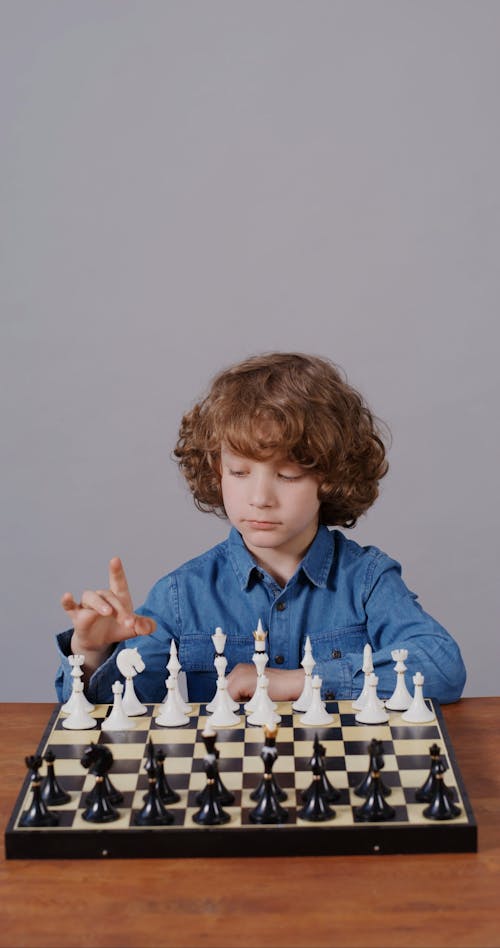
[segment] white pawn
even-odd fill
[[[61,706],[61,711],[66,714],[71,713],[75,699],[75,683],[83,677],[83,672],[82,668],[85,659],[84,655],[78,654],[68,656],[69,663],[72,667],[71,675],[72,679],[72,694],[66,703]],[[79,708],[84,708],[88,712],[94,711],[95,707],[86,697],[82,688],[78,693],[79,696],[77,700]]]
[[[72,706],[69,715],[62,720],[63,727],[72,730],[84,730],[94,728],[98,725],[95,718],[91,717],[86,707],[87,703],[83,691],[83,684],[81,680],[77,678],[73,684]]]
[[[364,647],[363,656],[363,663],[362,668],[364,675],[364,683],[362,691],[357,699],[352,702],[352,709],[359,711],[364,708],[370,693],[369,676],[374,673],[374,669],[372,655],[372,650],[371,646],[368,642]],[[377,701],[382,708],[383,706],[383,701],[377,697]]]
[[[121,731],[132,730],[136,728],[136,722],[129,718],[123,707],[122,696],[124,687],[121,681],[116,681],[112,686],[114,701],[112,709],[108,717],[102,723],[102,730],[107,731]]]
[[[119,651],[116,658],[116,664],[118,669],[125,678],[125,689],[122,701],[122,706],[125,713],[129,716],[139,716],[145,714],[148,710],[146,706],[140,702],[136,695],[133,680],[137,673],[142,672],[145,668],[144,662],[137,649],[138,648],[124,648]]]
[[[312,671],[316,663],[313,657],[311,643],[308,635],[305,644],[304,653],[301,664],[304,669],[305,675],[303,689],[298,699],[292,705],[293,710],[297,712],[303,712],[307,711],[311,703],[313,694],[312,687]]]
[[[233,712],[233,702],[227,690],[227,679],[223,676],[219,676],[217,682],[217,692],[214,700],[215,704],[215,712],[206,720],[210,727],[219,728],[231,727],[239,723],[240,719],[238,715]]]
[[[275,705],[269,697],[268,692],[269,681],[265,675],[261,675],[258,679],[256,692],[257,696],[256,704],[254,709],[247,719],[247,724],[263,726],[266,725],[272,726],[281,722],[281,716],[275,710]]]
[[[179,662],[176,644],[173,638],[170,645],[170,655],[167,667],[170,677],[174,678],[176,682],[176,686],[174,690],[175,697],[181,711],[185,714],[189,715],[192,711],[192,707],[189,703],[185,701],[181,693],[181,663]],[[164,700],[166,701],[168,696],[168,689]]]
[[[395,669],[397,677],[395,690],[389,699],[385,703],[386,708],[393,711],[404,711],[408,709],[411,703],[412,699],[405,682],[405,671],[408,669],[404,663],[408,656],[408,650],[404,649],[391,651],[392,660],[396,662]]]
[[[177,688],[177,680],[175,676],[171,675],[166,679],[167,695],[166,701],[160,705],[160,710],[155,720],[158,725],[168,727],[179,727],[189,724],[189,718],[179,706]]]
[[[321,698],[321,691],[322,679],[318,674],[312,677],[311,685],[312,687],[312,698],[308,710],[300,718],[300,722],[305,725],[314,726],[327,725],[333,722],[334,717],[327,712],[325,705]]]
[[[221,690],[219,686],[219,681],[221,678],[225,678],[225,672],[227,665],[227,660],[225,656],[218,653],[214,661],[217,672],[217,689],[214,698],[206,706],[206,711],[209,713],[215,713],[220,700]],[[230,706],[232,711],[239,711],[240,706],[238,702],[234,701],[227,691],[227,698],[223,698]]]
[[[423,685],[425,680],[423,675],[418,671],[413,677],[413,681],[415,688],[413,699],[408,709],[401,716],[402,720],[413,723],[425,723],[435,720],[435,715],[428,707],[423,696]]]
[[[378,677],[372,672],[368,677],[368,697],[364,708],[356,714],[355,719],[358,723],[365,724],[383,724],[389,722],[389,715],[385,710],[380,700],[377,695],[376,690],[378,683]]]

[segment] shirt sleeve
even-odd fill
[[[396,679],[391,651],[397,649],[408,649],[406,680],[409,691],[413,692],[412,679],[416,672],[421,672],[425,679],[424,694],[445,703],[458,700],[462,693],[466,678],[466,671],[458,645],[444,627],[422,609],[415,593],[409,590],[402,579],[400,564],[381,552],[368,567],[365,585],[365,608],[368,641],[372,645],[374,670],[379,679],[378,692],[380,697],[389,697],[395,689]],[[352,692],[355,697],[362,691],[364,676],[362,669],[363,658],[361,654],[347,656],[352,668]]]

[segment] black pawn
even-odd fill
[[[444,782],[443,776],[447,768],[447,764],[441,758],[435,766],[435,786],[433,790],[433,794],[428,806],[423,811],[423,817],[434,820],[450,820],[460,815],[461,809],[454,804],[450,797],[449,789]]]
[[[437,744],[433,744],[429,749],[431,760],[429,773],[423,785],[415,793],[415,798],[418,802],[429,803],[433,797],[436,790],[436,785],[438,778],[438,765],[441,758],[441,753],[440,748]],[[446,788],[449,797],[452,801],[454,797],[454,792],[453,788]]]
[[[169,804],[177,802],[180,800],[180,794],[172,788],[168,782],[164,769],[164,763],[166,756],[163,750],[159,749],[156,753],[156,781],[159,798],[165,804]]]
[[[342,794],[333,786],[329,780],[325,770],[324,758],[326,753],[326,748],[320,742],[316,734],[313,746],[313,754],[309,765],[313,773],[319,775],[320,791],[323,798],[326,803],[330,803],[338,801]],[[302,800],[307,804],[310,795],[314,788],[314,780],[309,788],[302,793]]]
[[[249,812],[249,818],[252,823],[267,824],[279,824],[287,821],[289,816],[288,811],[281,806],[279,797],[276,789],[277,785],[273,777],[272,770],[277,759],[278,753],[275,745],[276,741],[277,727],[272,728],[264,726],[265,742],[260,755],[264,764],[264,777],[256,792],[261,794],[256,807]]]
[[[71,796],[60,785],[55,775],[54,767],[55,755],[50,749],[44,756],[47,767],[47,773],[41,785],[41,796],[43,801],[49,806],[58,806],[66,804],[71,800]]]
[[[381,786],[381,781],[380,772],[384,766],[384,761],[381,742],[377,741],[378,748],[372,747],[374,743],[373,740],[370,745],[370,753],[371,783],[369,793],[363,804],[359,807],[354,808],[354,818],[355,822],[374,821],[382,822],[393,819],[395,815],[395,810],[386,801]]]
[[[173,814],[166,810],[160,797],[157,779],[157,764],[155,756],[155,749],[151,738],[148,743],[146,764],[144,768],[148,776],[148,790],[144,798],[144,807],[134,817],[134,824],[142,826],[168,825],[174,822],[174,818]]]
[[[159,796],[155,776],[149,778],[149,789],[146,795],[144,806],[141,811],[134,815],[134,825],[145,826],[167,825],[174,822],[174,817],[172,813],[166,810]]]
[[[323,792],[321,784],[322,761],[318,755],[313,758],[313,780],[306,794],[306,802],[304,807],[298,811],[298,817],[304,820],[314,822],[323,822],[334,818],[335,812],[330,806]]]
[[[103,777],[104,786],[103,791],[104,795],[111,804],[116,805],[123,802],[124,798],[121,792],[117,790],[111,781],[107,772]],[[91,805],[95,801],[97,794],[97,783],[86,796],[85,801],[87,805]]]
[[[216,736],[216,732],[206,728],[202,733],[202,737],[206,750],[206,756],[211,756],[215,775],[215,790],[218,801],[223,806],[228,806],[235,802],[235,795],[225,787],[220,776],[218,762],[220,754],[218,750],[215,746]],[[207,785],[196,797],[196,803],[201,807],[203,807],[208,790],[208,782]]]
[[[373,778],[372,774],[376,767],[375,760],[383,754],[383,747],[381,742],[377,739],[373,739],[368,746],[368,750],[370,757],[369,767],[366,775],[354,791],[355,795],[361,797],[368,797],[371,791]],[[380,777],[379,784],[379,791],[385,797],[390,796],[391,790]]]
[[[82,766],[95,776],[95,785],[91,797],[91,801],[81,815],[84,820],[95,823],[105,823],[114,821],[119,818],[119,813],[114,807],[107,794],[105,777],[113,765],[114,760],[111,751],[105,746],[92,743],[85,749],[81,760]]]
[[[193,816],[193,821],[200,825],[218,825],[226,823],[230,820],[230,816],[223,808],[217,794],[216,778],[217,768],[216,760],[212,754],[207,754],[204,760],[204,767],[207,779],[206,786],[203,795],[203,801],[198,811]]]
[[[115,821],[119,818],[119,813],[115,808],[107,796],[105,785],[104,776],[96,776],[94,789],[92,795],[92,801],[82,813],[82,818],[88,822],[103,823]]]
[[[20,822],[20,827],[41,827],[54,826],[58,824],[59,820],[57,815],[49,811],[41,796],[41,779],[38,774],[42,763],[42,757],[33,755],[25,758],[26,765],[31,772],[30,780],[31,784],[30,789],[32,793],[32,801],[29,809],[24,812],[21,817]]]

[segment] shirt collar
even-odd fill
[[[334,552],[334,546],[333,537],[326,526],[321,525],[307,553],[299,567],[313,584],[319,587],[325,587],[332,563]],[[228,540],[230,560],[243,590],[247,588],[254,571],[258,572],[259,568],[246,546],[239,532],[233,527],[230,532]]]

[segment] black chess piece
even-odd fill
[[[282,807],[276,789],[277,785],[273,778],[272,770],[277,759],[278,753],[275,745],[278,726],[272,727],[264,726],[265,742],[260,755],[264,764],[264,775],[262,785],[261,795],[256,807],[249,812],[249,818],[252,823],[273,824],[287,822],[289,817],[288,811]]]
[[[55,775],[54,764],[56,758],[53,752],[49,749],[43,757],[47,765],[47,773],[41,785],[41,795],[43,802],[49,806],[58,806],[66,804],[71,800],[71,796],[62,788]]]
[[[316,750],[316,741],[315,744],[315,752],[311,760],[311,767],[313,775],[313,779],[311,784],[304,796],[306,803],[298,812],[298,817],[304,820],[312,822],[322,822],[335,818],[335,812],[330,806],[321,784],[321,776],[324,771],[321,755]]]
[[[314,775],[317,766],[319,779],[321,795],[326,803],[330,803],[338,801],[341,796],[340,791],[331,784],[326,773],[324,760],[326,753],[326,747],[319,742],[318,736],[316,733],[313,748],[313,755],[310,761],[309,765]],[[302,793],[302,800],[307,804],[309,796],[313,789],[314,780],[310,787]]]
[[[456,806],[450,798],[449,789],[445,784],[444,779],[444,774],[447,769],[447,763],[440,757],[438,761],[434,764],[434,770],[435,784],[429,804],[423,811],[423,817],[434,820],[449,820],[455,818],[460,815],[461,811],[460,807]]]
[[[415,791],[415,798],[418,802],[429,803],[435,794],[436,788],[436,783],[438,779],[438,763],[441,758],[441,749],[435,742],[429,749],[431,760],[429,773],[423,785]],[[450,799],[453,800],[455,796],[454,789],[446,787],[446,791]]]
[[[124,799],[123,795],[113,784],[107,773],[103,775],[103,784],[104,782],[103,792],[104,796],[108,799],[111,804],[116,805],[122,803]],[[85,797],[85,803],[90,806],[95,800],[97,795],[96,784]]]
[[[82,818],[89,822],[102,823],[116,821],[119,817],[119,812],[115,809],[106,792],[105,777],[113,765],[113,756],[110,750],[103,745],[98,745],[91,743],[85,750],[80,763],[95,776],[95,785],[91,802],[82,813]]]
[[[25,756],[25,761],[27,768],[31,771],[30,780],[30,789],[32,793],[32,801],[28,810],[24,811],[20,819],[20,827],[45,827],[58,825],[59,821],[57,814],[52,813],[47,807],[41,795],[41,779],[39,775],[39,770],[42,764],[42,758],[37,755]]]
[[[370,754],[371,780],[369,792],[363,804],[359,807],[354,807],[354,820],[357,822],[369,821],[378,822],[387,821],[393,819],[395,815],[395,810],[386,801],[381,786],[380,772],[384,766],[383,749],[381,741],[374,742],[378,745],[378,749],[373,747],[374,741],[370,743]]]
[[[158,793],[159,797],[163,804],[171,804],[180,801],[180,794],[171,787],[167,779],[164,768],[164,762],[166,758],[165,752],[160,748],[156,753],[155,757],[156,763],[156,780]]]
[[[214,754],[208,752],[204,758],[204,765],[207,781],[200,808],[192,817],[197,824],[204,825],[219,825],[229,822],[230,816],[223,808],[217,793],[216,777],[217,773],[217,762]]]
[[[213,762],[215,773],[215,792],[221,806],[230,806],[235,800],[235,795],[225,787],[220,776],[218,762],[220,754],[215,745],[217,733],[207,726],[201,735],[206,749],[207,756],[209,755],[213,757]],[[205,797],[208,792],[207,786],[196,796],[196,801],[199,806],[203,807]]]
[[[135,825],[145,826],[168,825],[174,822],[174,815],[166,809],[160,797],[157,776],[157,770],[158,766],[155,756],[154,746],[150,738],[148,745],[146,761],[144,768],[148,777],[148,790],[144,798],[144,805],[142,809],[134,815],[133,821]]]
[[[271,770],[269,774],[265,772],[255,789],[249,795],[252,800],[260,802],[265,795],[272,794],[273,799],[283,803],[287,798],[287,793],[282,789]],[[274,758],[272,762],[271,768],[278,756],[276,747],[276,740],[277,728],[274,730],[264,727],[265,741],[264,747],[261,753],[261,757],[265,763],[264,755],[270,758]],[[267,786],[270,782],[271,787]]]
[[[367,798],[371,791],[373,778],[372,775],[373,771],[376,770],[375,759],[383,754],[383,750],[382,743],[376,739],[372,739],[368,747],[368,751],[370,756],[369,766],[366,775],[354,791],[357,796]],[[381,777],[379,779],[379,791],[384,797],[391,796],[391,788],[385,784]]]

